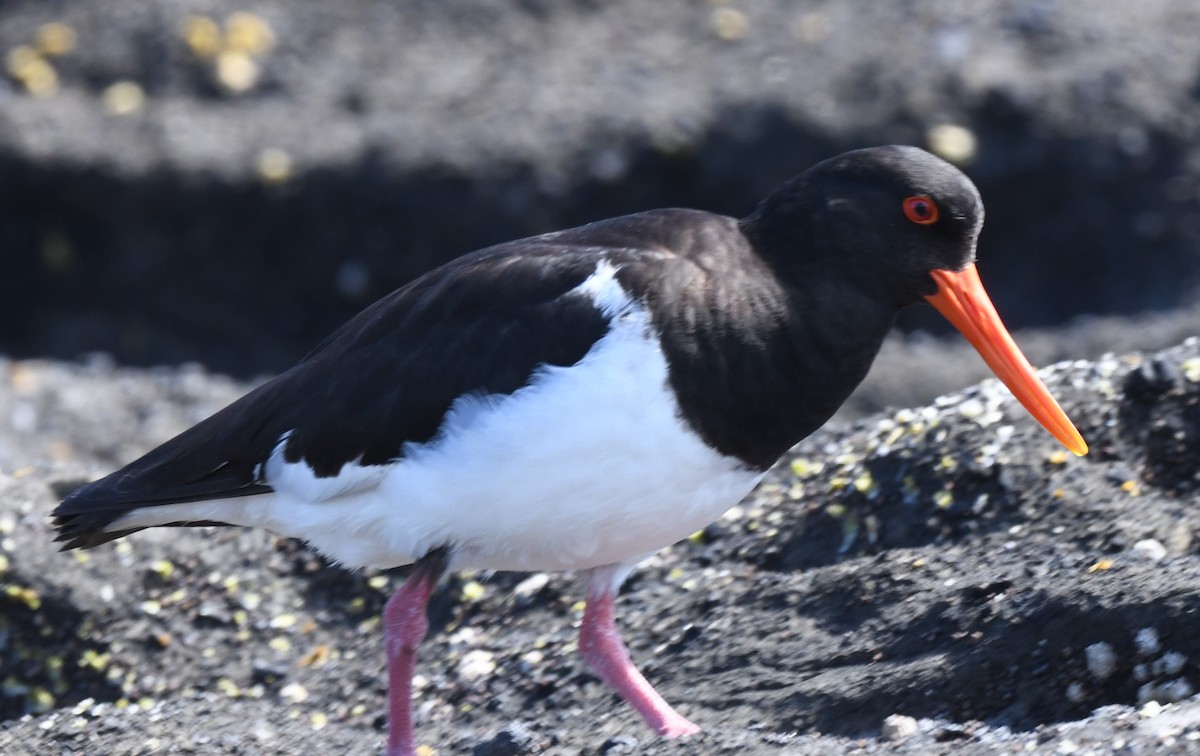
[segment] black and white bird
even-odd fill
[[[784,452],[826,422],[864,376],[900,309],[928,300],[961,330],[1034,417],[1075,454],[1087,453],[1081,437],[1013,343],[980,284],[973,261],[984,209],[975,186],[958,169],[915,147],[891,146],[849,152],[820,163],[776,189],[744,220],[686,209],[654,210],[498,245],[448,263],[387,296],[352,319],[293,368],[115,473],[72,492],[53,513],[65,548],[92,547],[147,527],[221,524],[259,527],[307,541],[325,555],[349,567],[415,565],[407,581],[389,601],[384,614],[390,695],[389,755],[415,753],[410,698],[415,653],[427,630],[426,603],[445,570],[580,570],[586,574],[586,606],[578,644],[585,661],[664,737],[686,735],[699,729],[664,702],[634,666],[614,624],[613,602],[621,582],[646,556],[704,527],[749,493]]]

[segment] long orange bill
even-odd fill
[[[1001,321],[981,282],[975,265],[971,264],[961,271],[934,270],[930,273],[938,285],[938,292],[927,297],[928,301],[961,332],[980,354],[986,363],[1022,404],[1050,433],[1076,455],[1083,456],[1089,451],[1086,442],[1034,371]]]

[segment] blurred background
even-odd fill
[[[1200,9],[1195,0],[1084,3],[1026,0],[980,4],[935,0],[883,3],[872,0],[337,0],[3,0],[0,11],[0,353],[71,360],[102,351],[124,365],[199,364],[241,378],[279,372],[366,304],[441,262],[488,244],[656,206],[688,206],[742,216],[782,179],[842,150],[883,143],[922,145],[961,165],[980,187],[988,210],[979,263],[993,298],[1036,361],[1163,346],[1200,331]],[[862,406],[914,402],[985,373],[928,312],[912,312],[886,348]]]

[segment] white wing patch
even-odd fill
[[[570,293],[579,293],[589,297],[600,311],[611,320],[630,310],[633,305],[633,300],[616,279],[617,268],[608,260],[602,259],[593,273]]]

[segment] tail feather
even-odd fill
[[[64,542],[60,550],[65,551],[73,549],[89,549],[145,529],[149,526],[136,527],[116,530],[104,530],[102,526],[98,528],[89,528],[77,521],[71,521],[68,525],[56,524],[60,531],[54,540],[58,542]],[[161,527],[179,527],[224,526],[229,523],[206,521],[199,521],[166,523]]]
[[[253,466],[223,464],[206,474],[197,477],[185,474],[194,464],[181,464],[177,450],[171,448],[178,438],[104,478],[81,486],[70,493],[52,513],[58,541],[65,542],[62,549],[91,548],[139,530],[145,527],[121,528],[118,521],[136,510],[174,504],[249,496],[272,492],[271,486],[254,479]],[[200,525],[227,524],[211,519],[173,522],[164,525]]]
[[[287,423],[286,417],[273,412],[277,396],[266,385],[102,479],[83,485],[66,496],[52,514],[63,549],[90,548],[145,528],[146,524],[123,526],[121,520],[134,511],[169,505],[266,494],[274,490],[260,477],[261,467],[277,444]],[[162,525],[223,524],[207,513],[191,522],[183,518]]]

